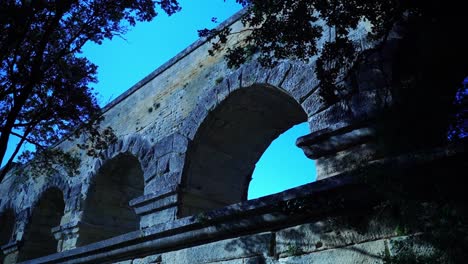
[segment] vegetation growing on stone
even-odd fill
[[[285,253],[289,255],[296,256],[304,253],[301,247],[297,245],[293,244],[288,244],[286,249]]]
[[[223,81],[223,77],[218,77],[215,81],[216,84],[218,84],[222,82]]]
[[[32,163],[39,164],[43,159],[48,161],[40,164],[43,168],[48,167],[49,161],[63,162],[65,166],[77,164],[74,157],[57,149],[52,150],[48,149],[60,139],[71,134],[76,138],[82,136],[92,140],[81,145],[91,156],[106,148],[108,137],[110,129],[102,131],[99,127],[100,119],[100,110],[93,91],[88,84],[96,82],[97,66],[79,55],[83,46],[90,41],[101,44],[103,40],[124,34],[130,26],[134,26],[137,21],[151,21],[156,15],[156,5],[169,15],[181,10],[176,0],[155,1],[147,0],[117,1],[97,1],[93,0],[79,1],[16,1],[8,0],[1,3],[0,10],[0,109],[0,161],[8,161],[0,174],[0,181],[8,171],[24,143],[30,143],[35,147],[36,155],[31,152],[26,152],[19,158],[22,163],[32,160],[34,156],[42,156]],[[16,137],[20,139],[10,158],[5,156],[10,137]]]
[[[249,33],[245,40],[236,46],[225,47],[229,36],[240,33],[227,28],[199,30],[199,34],[213,40],[211,54],[227,48],[226,58],[230,66],[237,67],[246,62],[253,52],[264,66],[273,66],[285,59],[301,60],[307,63],[316,59],[316,66],[311,76],[315,75],[320,82],[319,96],[329,105],[346,100],[350,95],[350,90],[363,89],[355,84],[363,80],[363,74],[376,59],[381,61],[380,68],[376,68],[370,75],[383,75],[383,81],[372,85],[379,90],[388,90],[393,102],[392,110],[387,112],[385,118],[393,122],[390,126],[393,130],[389,133],[397,145],[418,148],[427,144],[438,145],[447,140],[446,133],[451,119],[455,119],[453,101],[456,91],[466,74],[468,58],[463,46],[463,29],[466,19],[462,12],[463,8],[455,3],[448,5],[436,0],[416,2],[395,0],[374,2],[370,1],[356,1],[288,0],[282,1],[236,0],[248,10],[240,18],[246,27],[243,31]],[[367,31],[364,41],[355,38],[354,32],[361,31],[363,27]],[[390,66],[384,63],[390,59],[395,59],[396,63]],[[401,46],[397,53],[389,52],[394,46]]]

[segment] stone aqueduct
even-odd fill
[[[382,225],[364,234],[345,229],[331,228],[328,220],[331,215],[321,197],[333,200],[335,191],[351,192],[356,200],[362,192],[347,188],[352,180],[346,172],[380,158],[372,141],[374,131],[367,125],[376,111],[388,103],[389,97],[378,90],[384,74],[376,64],[370,63],[356,74],[358,86],[345,100],[332,105],[325,105],[318,96],[319,88],[313,74],[314,62],[283,61],[273,68],[263,68],[255,59],[235,70],[227,68],[221,53],[213,57],[206,56],[211,44],[201,39],[127,91],[104,109],[105,125],[113,126],[119,141],[107,150],[100,159],[92,159],[84,155],[79,175],[71,177],[59,174],[27,179],[21,185],[13,175],[5,179],[0,186],[0,242],[5,263],[27,262],[34,263],[307,263],[378,263],[378,254],[383,251],[388,240],[397,235]],[[319,178],[324,180],[260,199],[245,202],[248,185],[256,162],[273,139],[294,125],[305,121],[309,121],[311,134],[297,140],[309,158],[316,159]],[[313,214],[290,215],[276,211],[282,205],[304,196],[318,198]],[[238,15],[221,25],[239,28]],[[59,146],[70,151],[78,151],[72,142],[65,141]],[[387,50],[382,60],[390,64],[393,50]],[[239,36],[229,40],[231,44],[243,38]],[[354,208],[359,202],[348,205]],[[399,41],[397,37],[388,41]]]

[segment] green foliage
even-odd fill
[[[219,84],[225,79],[222,77],[220,77],[215,80],[215,84]]]
[[[386,172],[375,172],[369,169],[366,182],[375,189],[375,192],[380,194],[383,200],[374,210],[383,210],[391,212],[390,218],[398,220],[393,234],[402,237],[397,240],[391,240],[390,248],[381,254],[385,264],[417,264],[422,263],[427,264],[436,263],[453,264],[464,263],[468,256],[468,208],[462,200],[457,195],[458,190],[452,187],[440,187],[438,182],[434,182],[430,175],[426,175],[428,183],[423,185],[416,183],[422,179],[408,173],[396,176],[394,169]],[[444,168],[447,174],[457,172]],[[415,188],[425,188],[419,191]]]
[[[441,252],[436,253],[433,249],[428,248],[422,249],[420,242],[415,241],[415,238],[412,237],[407,239],[398,241],[391,241],[391,245],[394,252],[394,255],[390,254],[390,251],[387,246],[385,253],[381,256],[384,264],[434,264],[447,263],[440,253]]]
[[[79,173],[78,169],[80,164],[80,159],[72,154],[58,150],[58,149],[51,148],[42,151],[38,153],[33,153],[29,151],[24,151],[20,157],[20,161],[23,163],[28,163],[28,166],[21,166],[14,170],[14,173],[16,176],[21,175],[30,175],[33,177],[43,175],[52,175],[60,173],[65,173],[66,175],[73,176]]]
[[[156,4],[169,15],[181,10],[176,0],[151,1],[147,0],[116,1],[112,0],[99,1],[95,0],[75,1],[70,0],[58,1],[21,1],[5,0],[0,6],[0,140],[0,161],[9,160],[1,173],[0,181],[11,166],[15,157],[24,143],[32,144],[37,151],[36,155],[30,152],[25,153],[19,161],[30,161],[35,156],[35,160],[31,165],[44,166],[52,170],[50,161],[59,162],[63,166],[76,165],[71,156],[56,149],[50,150],[51,146],[66,136],[89,138],[91,142],[81,145],[93,156],[113,141],[110,128],[99,128],[101,112],[96,100],[94,91],[88,85],[96,81],[97,66],[80,55],[82,47],[89,41],[101,44],[103,40],[124,34],[130,26],[134,26],[137,21],[150,21],[156,16]],[[11,157],[4,157],[11,136],[18,137],[20,141]]]
[[[285,253],[289,255],[295,256],[300,255],[304,253],[301,247],[297,245],[293,244],[288,244]]]
[[[228,47],[226,57],[230,67],[237,67],[248,60],[254,52],[260,55],[258,59],[264,66],[273,66],[279,61],[286,59],[295,59],[307,61],[314,56],[318,56],[317,65],[315,72],[323,87],[321,96],[328,102],[337,101],[337,91],[343,88],[343,81],[347,75],[347,71],[353,67],[358,58],[358,54],[362,51],[360,43],[350,37],[350,33],[364,23],[372,24],[372,29],[367,36],[368,41],[380,40],[385,41],[396,21],[401,20],[406,12],[417,12],[419,8],[411,6],[406,2],[397,0],[376,2],[358,1],[286,0],[282,1],[238,0],[248,10],[241,19],[249,34],[244,42],[232,48]],[[215,30],[204,29],[199,31],[199,35],[213,39],[217,36],[217,41],[213,42],[211,54],[222,49],[227,40],[228,35],[240,33],[224,28]],[[330,34],[329,38],[323,39],[324,34]]]
[[[453,100],[456,89],[467,73],[468,63],[468,55],[465,51],[464,26],[466,19],[462,5],[453,1],[448,5],[439,0],[419,1],[372,1],[338,0],[334,1],[312,0],[284,0],[280,1],[248,0],[236,0],[247,9],[241,19],[245,28],[237,32],[228,28],[199,30],[199,34],[212,41],[212,48],[210,54],[223,50],[227,51],[226,58],[229,66],[237,67],[249,60],[253,53],[264,66],[273,66],[285,59],[292,59],[308,62],[312,59],[316,59],[314,74],[320,82],[318,92],[325,103],[329,105],[349,99],[353,91],[358,91],[361,80],[378,76],[379,82],[367,84],[389,92],[384,94],[390,96],[392,105],[395,109],[385,119],[393,122],[385,140],[390,145],[412,148],[424,147],[428,144],[438,144],[447,139],[448,117],[454,113]],[[245,32],[245,40],[233,46],[226,47],[228,36]],[[363,32],[362,38],[355,39],[355,31]],[[365,26],[367,34],[362,31]],[[370,66],[375,67],[370,71]]]
[[[102,156],[102,152],[108,149],[109,146],[117,142],[117,138],[114,133],[112,127],[108,127],[100,131],[96,127],[89,130],[92,133],[85,143],[81,144],[76,144],[80,149],[85,150],[88,156],[97,158]]]
[[[194,220],[197,222],[201,223],[202,224],[206,224],[208,223],[210,219],[209,215],[205,214],[207,213],[201,212],[199,213],[194,216]]]

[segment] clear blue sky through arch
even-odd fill
[[[276,193],[311,182],[316,181],[316,175],[315,162],[307,158],[304,154],[302,150],[295,145],[297,137],[310,133],[308,123],[304,122],[289,129],[274,140],[260,158],[253,173],[248,192],[248,199],[255,199],[267,195]]]
[[[198,39],[197,30],[204,28],[212,28],[218,25],[210,21],[212,17],[216,17],[218,22],[222,22],[241,9],[240,5],[235,3],[235,0],[179,0],[182,10],[170,17],[162,12],[150,23],[139,23],[121,38],[117,37],[111,40],[104,41],[102,45],[88,43],[83,49],[83,55],[98,66],[98,83],[92,85],[97,93],[98,101],[101,108],[117,97],[150,73]],[[306,125],[300,125],[289,130],[272,143],[257,164],[249,190],[249,199],[271,194],[315,180],[315,169],[314,162],[306,158],[300,149],[296,147],[294,143],[297,137],[310,133]],[[10,143],[10,149],[16,145],[14,138]],[[283,155],[287,153],[287,159]]]

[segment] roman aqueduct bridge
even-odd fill
[[[380,65],[391,65],[395,45],[391,45],[378,60],[373,58],[355,74],[356,86],[340,101],[328,106],[320,99],[318,83],[314,75],[314,62],[283,61],[272,68],[264,68],[254,59],[236,69],[227,68],[222,52],[211,57],[206,54],[211,44],[201,39],[133,86],[104,109],[104,126],[112,126],[119,140],[99,158],[91,158],[83,154],[79,175],[70,176],[60,174],[26,179],[18,184],[18,177],[9,176],[0,184],[0,239],[5,263],[204,263],[380,263],[379,254],[385,250],[389,241],[398,237],[390,223],[372,218],[361,211],[372,202],[373,193],[358,183],[356,172],[370,164],[407,166],[408,159],[382,157],[375,141],[375,131],[370,124],[380,110],[391,104],[391,95],[382,89],[385,74]],[[274,139],[294,125],[303,122],[309,122],[311,133],[298,139],[298,144],[309,158],[316,160],[319,181],[259,199],[246,201],[247,189],[256,162]],[[337,225],[338,220],[349,216],[351,212],[362,216],[362,223],[367,226],[366,232],[359,232],[346,225]],[[417,159],[422,163],[443,157],[456,156],[456,151],[444,151]],[[220,25],[241,28],[237,15]],[[74,142],[63,141],[61,147],[79,153]],[[229,46],[243,38],[241,34],[229,40]],[[366,45],[356,32],[356,40]],[[399,37],[393,37],[390,42],[398,43]]]

